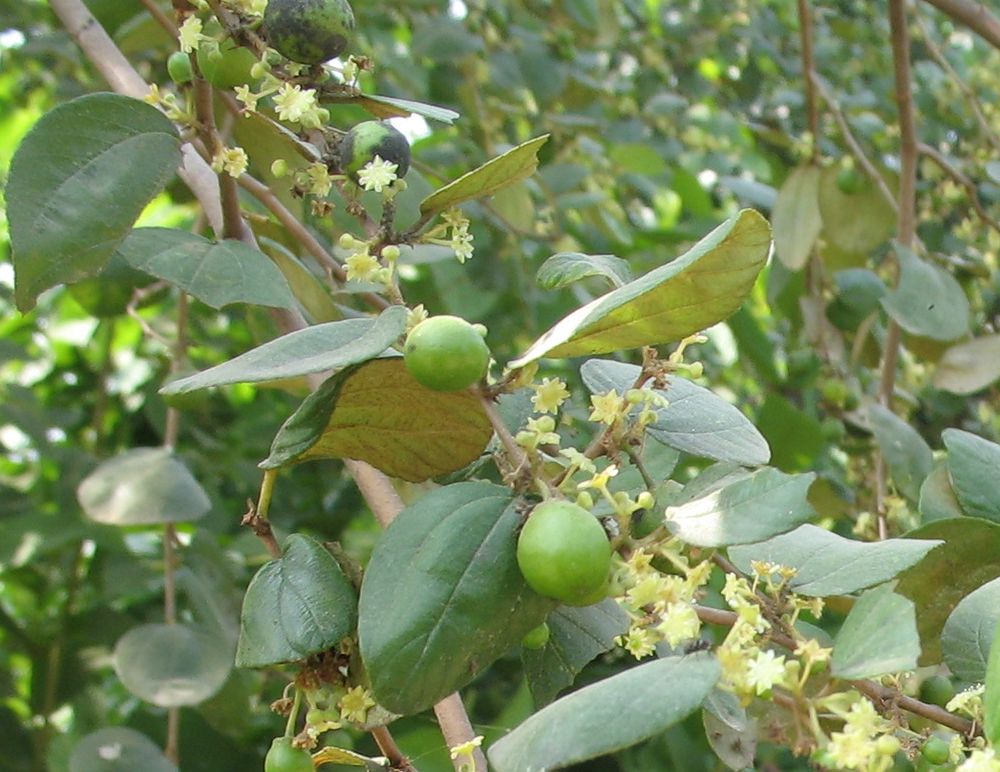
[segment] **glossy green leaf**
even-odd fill
[[[265,564],[252,579],[244,597],[236,664],[241,667],[260,667],[302,659],[333,646],[354,632],[358,617],[356,591],[332,555],[316,539],[300,534],[292,534],[287,538],[283,555]]]
[[[351,319],[317,325],[284,335],[212,368],[172,382],[160,390],[164,394],[177,394],[219,385],[268,381],[290,378],[331,370],[336,370],[377,357],[398,340],[405,330],[407,311],[404,306],[392,306],[381,313],[377,318]]]
[[[957,678],[970,682],[982,682],[986,678],[987,666],[994,633],[1000,623],[1000,579],[994,579],[977,588],[961,600],[947,619],[941,633],[941,644],[944,661]]]
[[[115,671],[121,681],[131,693],[152,704],[167,708],[199,704],[216,693],[227,679],[233,664],[232,649],[217,637],[204,630],[181,624],[146,624],[132,628],[116,644],[113,657]]]
[[[956,429],[947,429],[941,434],[948,453],[948,466],[952,484],[961,507],[970,516],[1000,522],[1000,487],[997,483],[997,476],[1000,469],[1000,446],[971,433]]]
[[[402,511],[379,540],[366,570],[361,592],[359,642],[375,698],[388,709],[401,714],[418,713],[460,688],[521,640],[526,632],[540,624],[555,604],[529,590],[516,564],[516,531],[523,518],[508,488],[484,482],[466,482],[435,489]]]
[[[790,270],[797,271],[806,264],[822,228],[822,221],[819,208],[818,197],[821,170],[813,165],[805,165],[796,168],[791,172],[779,190],[772,214],[772,221],[776,257]]]
[[[716,688],[709,695],[704,704],[703,721],[706,737],[712,749],[723,763],[732,770],[742,770],[753,767],[756,752],[758,732],[757,722],[749,715],[736,696],[730,692]]]
[[[838,166],[830,166],[823,170],[820,180],[818,197],[823,226],[822,235],[826,240],[842,251],[853,254],[867,254],[891,238],[896,229],[896,215],[891,205],[869,180],[857,193],[844,193],[836,182],[840,170]],[[888,188],[893,189],[896,185],[891,181]]]
[[[576,252],[562,252],[553,255],[546,260],[538,270],[536,280],[540,287],[550,290],[562,288],[587,277],[596,276],[605,278],[615,287],[620,287],[632,280],[633,278],[627,262],[612,255],[589,255]]]
[[[378,95],[362,95],[352,100],[358,103],[374,115],[381,118],[396,117],[406,117],[415,114],[450,125],[461,115],[450,109],[415,101]]]
[[[984,715],[983,730],[988,741],[994,746],[1000,742],[1000,644],[997,643],[1000,638],[1000,623],[994,627],[991,637],[993,642],[987,664],[985,679],[985,689],[983,698],[984,706]]]
[[[204,516],[211,507],[208,497],[183,463],[168,450],[163,448],[137,448],[125,452],[102,463],[81,482],[77,491],[79,503],[88,517],[97,522],[114,525],[145,525],[196,520]]]
[[[165,228],[140,228],[132,231],[116,250],[132,267],[172,283],[214,309],[233,303],[248,303],[289,309],[295,306],[295,300],[282,273],[272,261],[261,252],[239,241],[230,239],[214,242],[184,230]]]
[[[932,383],[935,387],[956,394],[967,395],[980,391],[1000,379],[1000,333],[976,338],[948,348],[937,364]]]
[[[693,455],[750,466],[766,464],[770,457],[770,450],[765,439],[741,411],[711,391],[677,375],[669,378],[665,389],[654,390],[668,400],[668,407],[656,409],[658,419],[647,427],[648,434],[656,441]],[[613,389],[620,395],[632,388],[642,369],[638,366],[607,360],[591,359],[581,366],[581,375],[587,388],[594,394],[606,393]]]
[[[899,573],[920,561],[928,552],[941,544],[939,540],[891,539],[875,542],[863,542],[842,537],[816,526],[805,524],[792,531],[760,543],[733,547],[729,551],[729,558],[745,573],[751,573],[751,561],[757,560],[775,563],[794,568],[798,571],[787,586],[797,594],[815,597],[850,594],[895,578]]]
[[[570,686],[583,668],[597,656],[615,647],[615,638],[628,632],[629,622],[626,612],[611,598],[585,608],[561,606],[551,613],[546,621],[550,630],[549,641],[539,650],[522,649],[522,657],[525,673],[536,707],[541,707],[551,702],[559,692]]]
[[[365,461],[391,476],[410,481],[421,481],[461,469],[479,457],[492,437],[492,426],[478,397],[469,391],[447,392],[431,391],[414,380],[399,356],[371,361],[344,370],[329,379],[307,398],[279,430],[273,442],[269,457],[260,465],[264,468],[273,468],[317,458],[347,458]]]
[[[916,502],[919,498],[921,485],[933,467],[933,454],[931,448],[915,430],[891,411],[879,405],[871,405],[868,411],[875,437],[889,470],[891,478],[899,492],[911,501]]]
[[[885,584],[866,592],[856,601],[835,638],[831,663],[831,673],[838,678],[850,679],[867,678],[914,669],[921,652],[914,605],[909,599],[894,593],[891,584]]]
[[[926,478],[921,486],[918,504],[918,510],[924,523],[942,519],[963,516],[963,511],[952,486],[947,462],[943,460],[936,464]]]
[[[427,218],[468,201],[491,195],[501,189],[525,179],[534,173],[538,166],[537,152],[548,139],[549,135],[544,135],[528,141],[487,162],[434,192],[421,203],[420,208],[421,214]]]
[[[177,772],[177,767],[166,759],[158,746],[147,736],[135,730],[124,727],[106,727],[87,735],[74,746],[68,762],[68,772],[134,772],[141,769],[145,772]]]
[[[703,652],[684,656],[664,658],[642,664],[583,688],[549,705],[533,715],[488,749],[488,758],[493,768],[499,772],[537,772],[562,768],[625,748],[661,733],[687,716],[701,705],[722,673],[714,654]]]
[[[174,126],[159,110],[139,100],[107,93],[84,95],[62,104],[42,117],[22,142],[12,160],[5,190],[15,272],[15,297],[19,310],[31,310],[39,293],[60,283],[71,283],[99,273],[148,202],[166,185],[180,161],[180,142]]]
[[[890,290],[881,300],[883,307],[902,328],[912,334],[937,340],[950,341],[968,334],[970,319],[970,309],[967,297],[956,279],[946,270],[918,257],[909,250],[897,246],[896,251],[900,261],[901,273],[898,286]]]
[[[689,544],[702,547],[719,547],[758,542],[793,529],[811,518],[815,513],[807,498],[809,488],[815,478],[815,473],[788,475],[768,466],[754,471],[735,469],[714,482],[706,489],[699,484],[697,496],[678,505],[666,509],[666,525],[671,532]]]
[[[944,540],[944,544],[931,551],[921,562],[901,574],[896,591],[916,603],[922,650],[921,665],[934,664],[941,661],[942,655],[940,636],[945,623],[961,599],[979,587],[1000,576],[1000,525],[976,518],[956,518],[933,522],[907,533],[906,538]]]
[[[562,357],[595,354],[675,341],[706,328],[726,318],[741,305],[766,261],[770,247],[770,228],[766,220],[754,210],[744,210],[715,229],[682,256],[619,288],[613,290],[569,314],[543,335],[518,359],[510,363],[511,368],[521,367],[542,357]]]

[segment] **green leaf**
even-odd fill
[[[923,523],[946,518],[960,517],[964,515],[951,483],[947,461],[943,460],[936,464],[926,478],[921,486],[918,508]]]
[[[465,482],[438,488],[401,511],[378,542],[366,570],[361,592],[359,638],[361,651],[376,699],[390,711],[402,714],[417,714],[466,684],[519,641],[524,634],[541,623],[555,603],[532,592],[525,583],[516,564],[516,532],[523,518],[508,488],[484,482]]]
[[[981,682],[986,678],[988,661],[995,629],[1000,622],[1000,579],[994,579],[977,588],[961,600],[947,619],[941,633],[941,646],[944,660],[953,674],[958,678],[970,682]]]
[[[244,598],[236,663],[240,667],[261,667],[302,659],[333,646],[354,632],[358,617],[356,591],[332,555],[316,540],[301,534],[292,534],[287,539],[283,556],[265,564],[251,580]]]
[[[962,509],[970,516],[1000,522],[1000,488],[997,484],[997,474],[1000,469],[1000,446],[968,432],[956,429],[947,429],[941,434],[948,453],[948,465],[952,484]]]
[[[415,114],[450,125],[461,115],[450,109],[411,100],[375,95],[362,95],[351,100],[356,102],[374,115],[381,118],[396,117],[406,117]]]
[[[1000,623],[994,627],[992,634],[992,644],[987,666],[985,679],[984,706],[984,733],[990,744],[995,745],[1000,742],[1000,645],[996,645],[1000,637]]]
[[[551,634],[546,645],[540,650],[522,649],[522,658],[525,674],[537,708],[551,702],[559,692],[572,684],[575,678],[593,658],[615,647],[615,638],[626,633],[629,626],[628,616],[615,601],[609,598],[597,604],[584,607],[558,607],[546,620]]]
[[[706,737],[712,749],[723,763],[734,771],[752,768],[756,752],[758,731],[757,722],[749,716],[737,697],[732,693],[716,688],[709,695],[704,704],[703,721]]]
[[[404,306],[392,306],[381,313],[377,318],[351,319],[316,325],[284,335],[212,368],[172,382],[161,389],[162,394],[177,394],[224,384],[261,382],[291,378],[329,370],[337,370],[377,357],[398,340],[405,330],[407,311]]]
[[[161,112],[140,100],[106,93],[82,96],[60,105],[41,118],[19,147],[12,160],[6,190],[15,277],[15,299],[20,311],[31,310],[39,293],[60,283],[71,283],[97,274],[109,259],[147,203],[166,185],[180,161],[180,142],[175,128]]]
[[[919,498],[921,485],[933,467],[933,451],[916,431],[891,411],[879,405],[871,405],[868,411],[874,435],[889,469],[891,477],[900,493],[915,503]]]
[[[771,218],[774,233],[775,253],[782,264],[792,271],[800,270],[807,262],[822,228],[822,222],[818,201],[818,194],[821,170],[812,164],[793,169],[779,190]]]
[[[595,354],[675,341],[706,328],[726,318],[737,309],[749,293],[758,274],[765,264],[770,246],[770,229],[765,219],[754,210],[744,210],[715,229],[682,256],[619,288],[613,290],[569,314],[543,335],[520,357],[509,365],[516,369],[545,356],[562,357]]]
[[[281,272],[294,296],[301,305],[310,320],[316,323],[328,322],[343,319],[344,315],[333,300],[328,289],[313,272],[306,268],[294,254],[281,244],[261,236],[258,240],[262,249],[271,259]]]
[[[845,679],[871,678],[890,673],[915,669],[921,652],[914,605],[910,600],[893,592],[892,584],[885,584],[866,592],[856,601],[835,638],[831,666],[832,675]]]
[[[934,522],[907,533],[906,538],[944,540],[944,544],[933,550],[919,563],[901,574],[896,591],[916,603],[918,624],[923,652],[920,665],[928,665],[940,662],[942,657],[940,638],[944,624],[961,599],[982,585],[1000,576],[1000,525],[976,518],[956,518]]]
[[[771,464],[785,471],[809,470],[816,467],[817,459],[824,447],[823,430],[822,424],[811,414],[799,408],[777,391],[768,391],[757,414],[756,425],[771,449]]]
[[[841,169],[835,165],[824,169],[820,179],[818,199],[823,225],[823,238],[839,249],[848,253],[866,255],[889,239],[896,229],[896,215],[891,205],[870,181],[858,193],[843,193],[836,180]],[[894,189],[894,184],[890,182],[889,188]]]
[[[947,349],[937,364],[932,383],[935,387],[952,393],[964,395],[972,394],[981,390],[1000,379],[1000,333],[977,338],[958,344]]]
[[[896,320],[903,329],[912,334],[937,340],[950,341],[968,334],[970,319],[970,309],[968,300],[960,285],[951,274],[942,268],[920,258],[907,249],[897,246],[896,251],[900,261],[901,272],[898,286],[890,290],[881,300],[882,305],[892,318]]]
[[[889,539],[877,542],[863,542],[842,537],[816,526],[806,524],[792,531],[757,544],[733,547],[729,551],[729,557],[741,570],[749,574],[752,560],[771,562],[794,568],[798,571],[787,586],[797,594],[814,597],[849,594],[894,579],[897,574],[919,562],[928,552],[943,543],[939,540]]]
[[[666,509],[666,525],[671,532],[686,542],[699,547],[718,547],[757,542],[790,530],[811,518],[815,513],[807,498],[808,490],[816,474],[787,475],[769,466],[755,471],[737,469],[717,480],[706,489],[698,489],[697,497]]]
[[[85,513],[92,521],[113,525],[145,525],[196,520],[204,516],[211,507],[208,497],[183,463],[165,448],[135,448],[102,463],[81,482],[77,491],[78,500]]]
[[[88,734],[75,745],[69,758],[68,772],[134,772],[141,769],[145,772],[177,772],[177,767],[165,758],[159,747],[145,735],[135,730],[124,727],[107,727]]]
[[[268,257],[258,250],[236,240],[214,242],[183,230],[167,228],[140,228],[132,231],[119,246],[117,252],[134,268],[168,281],[208,305],[217,309],[232,303],[247,303],[280,308],[293,308],[295,300],[282,273]]]
[[[487,162],[434,192],[421,203],[420,208],[421,215],[426,219],[446,210],[471,200],[491,195],[501,189],[514,184],[534,174],[538,164],[537,151],[549,139],[547,134],[528,141]]]
[[[115,671],[121,681],[131,693],[152,704],[167,708],[199,704],[216,693],[227,679],[233,664],[232,649],[206,631],[181,624],[144,624],[129,630],[116,644],[113,657]]]
[[[668,400],[668,407],[656,409],[657,420],[646,428],[651,438],[663,444],[694,455],[748,466],[766,464],[771,454],[767,442],[741,411],[711,391],[676,375],[668,379],[665,389],[652,389]],[[638,366],[606,360],[591,359],[581,366],[581,375],[586,386],[594,394],[606,393],[613,389],[622,394],[632,387],[642,370]]]
[[[855,332],[865,319],[880,308],[880,300],[888,291],[881,278],[870,270],[861,268],[850,268],[834,273],[834,280],[837,286],[836,297],[827,305],[826,316],[838,329],[848,332]]]
[[[561,252],[549,257],[538,270],[536,277],[537,284],[544,289],[551,290],[562,288],[587,277],[594,276],[604,277],[615,287],[620,287],[633,279],[627,262],[612,255],[590,255],[574,252]]]
[[[714,655],[705,652],[678,657],[669,657],[642,664],[583,688],[543,708],[489,748],[488,758],[496,772],[527,772],[531,770],[553,770],[620,750],[659,734],[680,721],[700,706],[720,676],[721,669]]]
[[[275,468],[316,458],[345,458],[365,461],[389,475],[413,482],[417,482],[458,470],[477,459],[492,438],[492,427],[479,398],[470,391],[446,392],[433,391],[417,383],[406,368],[400,356],[370,361],[344,370],[330,378],[308,397],[278,431],[267,459],[260,464],[262,468]]]

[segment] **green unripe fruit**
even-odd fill
[[[176,51],[170,55],[167,61],[167,70],[169,75],[173,82],[179,85],[189,83],[193,78],[193,68],[188,54],[181,51]]]
[[[529,649],[536,650],[543,648],[549,640],[550,634],[550,629],[546,623],[542,623],[525,634],[521,642],[522,647]]]
[[[378,155],[382,160],[397,164],[396,177],[402,179],[406,174],[410,164],[411,152],[409,144],[403,134],[389,124],[379,121],[367,121],[356,125],[346,134],[341,142],[340,151],[341,168],[353,181],[358,182],[358,172]]]
[[[943,707],[955,696],[956,692],[955,686],[949,678],[941,675],[934,675],[924,680],[921,684],[919,690],[919,698],[924,702]]]
[[[558,600],[568,605],[589,605],[602,599],[605,595],[611,564],[611,547],[601,522],[586,510],[570,502],[553,500],[541,503],[531,512],[518,538],[516,555],[519,567],[527,584],[540,595]]]
[[[470,387],[485,375],[489,363],[490,353],[488,346],[474,327],[463,319],[453,316],[435,316],[422,321],[409,334],[404,345],[404,362],[409,372],[419,383],[434,391],[457,391]]]
[[[239,46],[231,40],[225,40],[219,46],[219,51],[207,46],[198,48],[196,55],[198,66],[207,81],[218,88],[229,89],[249,84],[254,80],[251,71],[258,61],[253,52],[246,48]]]
[[[865,179],[853,165],[841,167],[836,178],[836,185],[841,192],[847,195],[852,195],[861,192],[865,185]]]
[[[933,736],[929,736],[921,748],[921,756],[929,763],[935,765],[939,765],[947,763],[950,757],[950,748],[949,743],[939,737]]]
[[[292,746],[292,737],[280,737],[274,739],[265,759],[264,772],[315,772],[315,767],[308,751]]]
[[[353,11],[347,0],[269,0],[263,19],[263,25],[269,44],[286,58],[304,64],[319,64],[338,56],[346,49],[355,24]]]

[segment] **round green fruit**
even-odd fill
[[[941,765],[947,763],[950,757],[950,747],[949,743],[939,737],[931,735],[924,743],[921,748],[921,756],[929,763],[935,765]]]
[[[218,51],[208,47],[199,47],[196,53],[198,66],[207,81],[218,88],[229,89],[250,84],[253,80],[251,70],[258,60],[251,50],[237,45],[231,40],[226,40],[219,45]]]
[[[318,64],[339,56],[347,47],[355,22],[353,11],[347,0],[269,0],[263,19],[263,25],[269,44],[286,58],[304,64]]]
[[[518,538],[516,554],[518,565],[527,584],[540,595],[558,600],[565,604],[578,606],[594,604],[604,596],[610,570],[612,550],[606,534],[599,520],[586,510],[571,502],[554,500],[541,503],[531,512]]]
[[[280,737],[274,739],[265,759],[264,772],[314,772],[315,768],[310,754],[306,750],[292,746],[292,737]]]
[[[542,649],[548,641],[550,636],[550,630],[546,622],[534,628],[524,635],[521,642],[523,648],[535,650]]]
[[[853,195],[861,192],[865,185],[865,180],[861,173],[852,165],[848,166],[844,166],[840,169],[836,178],[836,183],[839,190],[846,195]]]
[[[490,351],[484,340],[475,327],[459,317],[451,316],[435,316],[422,321],[409,334],[404,345],[404,359],[406,367],[415,380],[431,390],[444,392],[457,391],[467,388],[477,382],[485,375],[490,360]]]
[[[181,51],[176,51],[170,55],[167,61],[167,68],[168,74],[175,84],[179,85],[189,83],[193,78],[193,68],[188,54]]]
[[[956,688],[950,679],[942,675],[933,675],[922,682],[919,689],[919,698],[923,701],[941,707],[945,707],[950,700],[956,695]]]
[[[357,183],[359,171],[377,156],[383,160],[397,165],[396,176],[401,179],[405,176],[409,168],[411,156],[410,146],[404,135],[388,123],[377,121],[368,121],[355,125],[342,139],[340,148],[341,169]]]

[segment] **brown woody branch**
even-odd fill
[[[985,3],[972,0],[924,0],[950,17],[966,26],[996,48],[1000,49],[1000,20],[988,11]]]

